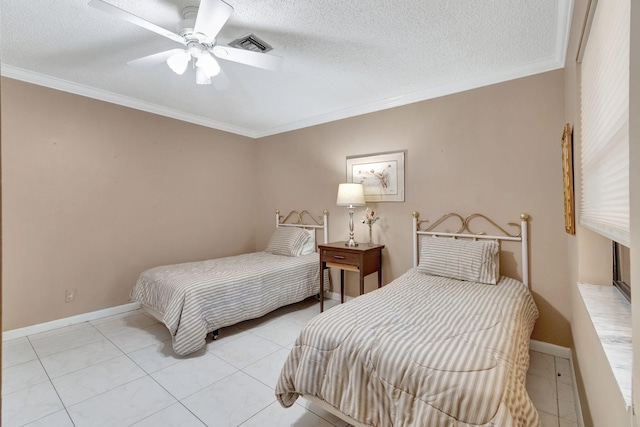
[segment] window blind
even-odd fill
[[[630,246],[629,193],[629,68],[630,46],[630,0],[598,0],[591,28],[583,54],[581,69],[581,111],[582,145],[581,155],[582,177],[580,224],[626,246]]]

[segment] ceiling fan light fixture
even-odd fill
[[[173,72],[174,71],[176,74],[181,75],[185,72],[189,62],[192,56],[186,51],[182,51],[176,53],[168,58],[166,62]]]
[[[211,84],[211,81],[209,76],[205,73],[201,67],[196,67],[196,84],[201,85],[206,85]]]
[[[221,70],[219,65],[215,59],[211,55],[207,53],[203,53],[197,58],[196,66],[197,70],[200,70],[209,78],[216,76]]]

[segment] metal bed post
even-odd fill
[[[525,213],[520,214],[521,220],[521,224],[522,260],[522,282],[529,288],[529,278],[528,255],[528,223],[529,215]]]

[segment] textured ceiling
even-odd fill
[[[1,0],[1,73],[5,76],[120,104],[251,137],[260,137],[444,95],[563,67],[573,0],[299,0],[226,0],[235,10],[218,36],[218,44],[224,44],[252,32],[274,47],[270,53],[284,57],[282,70],[273,72],[222,60],[218,61],[231,82],[229,89],[217,90],[214,85],[196,86],[194,72],[190,69],[182,76],[175,75],[164,63],[144,68],[126,65],[128,61],[182,45],[88,6],[87,0]],[[105,0],[110,3],[174,32],[184,6],[198,5],[199,0]]]

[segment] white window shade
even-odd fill
[[[630,246],[629,191],[629,68],[630,46],[630,0],[598,0],[581,65],[581,107],[582,149],[581,153],[582,181],[580,224],[626,246]]]

